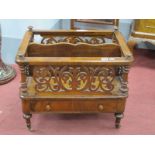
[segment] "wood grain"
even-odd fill
[[[45,112],[58,113],[91,113],[110,112],[115,113],[116,121],[116,127],[118,127],[120,122],[120,116],[122,116],[125,108],[125,104],[128,93],[128,73],[133,60],[133,56],[124,39],[120,32],[116,31],[102,31],[92,30],[88,31],[68,30],[57,31],[35,30],[31,28],[26,32],[16,57],[16,61],[20,67],[21,71],[21,84],[20,95],[22,102],[22,108],[28,129],[31,127],[30,117],[32,113],[41,113]],[[39,36],[43,39],[39,43],[35,41],[35,36]],[[111,39],[109,44],[106,39]]]

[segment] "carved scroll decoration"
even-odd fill
[[[35,86],[35,90],[38,92],[54,92],[69,91],[84,92],[82,91],[89,92],[110,92],[113,90],[114,86],[112,83],[114,79],[115,75],[115,71],[114,68],[109,67],[97,66],[93,67],[81,66],[49,66],[43,67],[39,66],[34,68],[33,77],[36,83]]]
[[[69,43],[76,44],[81,43],[96,44],[101,44],[105,43],[105,41],[104,36],[100,37],[86,37],[72,36],[69,36],[65,37],[49,37],[51,38],[43,37],[43,39],[41,41],[42,44],[48,44],[63,43]]]

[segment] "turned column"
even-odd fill
[[[129,96],[128,95],[128,78],[129,66],[120,66],[119,70],[119,74],[118,72],[120,79],[121,84],[120,91],[121,95],[125,97]],[[115,126],[116,128],[120,128],[120,124],[121,120],[122,119],[124,115],[123,116],[123,112],[116,112],[115,115],[115,120],[116,118],[115,122]]]
[[[29,65],[27,64],[22,64],[21,66],[20,64],[21,78],[21,83],[20,81],[21,85],[20,90],[21,90],[20,95],[21,93],[21,97],[24,97],[28,95],[27,88],[27,76],[29,76]],[[25,119],[27,128],[30,130],[31,130],[31,120],[30,120],[32,116],[32,115],[29,110],[25,110],[24,105],[25,107],[25,101],[23,98],[22,102],[23,112],[23,118]],[[18,55],[21,60],[23,59],[24,61],[24,59],[23,55]]]
[[[3,84],[7,83],[8,82],[14,78],[16,74],[15,70],[9,65],[7,65],[3,62],[1,53],[2,43],[1,27],[1,26],[0,24],[0,85]]]

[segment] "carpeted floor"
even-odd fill
[[[35,134],[33,135],[42,134],[110,134],[114,135],[119,134],[155,134],[155,51],[142,50],[138,49],[140,50],[135,51],[135,61],[129,75],[129,97],[126,105],[125,116],[121,123],[122,127],[119,129],[114,129],[114,118],[113,114],[77,114],[73,115],[51,114],[34,114],[32,120],[32,126],[34,130],[32,133],[28,131],[25,126],[25,121],[23,120],[19,95],[19,88],[20,74],[17,66],[15,66],[17,71],[17,75],[15,79],[9,83],[4,85],[0,86],[0,134]]]

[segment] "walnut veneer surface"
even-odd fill
[[[16,61],[21,69],[21,80],[20,95],[22,102],[22,108],[27,125],[30,130],[31,124],[30,119],[33,113],[41,113],[45,112],[50,113],[94,113],[110,112],[115,114],[116,120],[115,125],[117,129],[120,125],[120,121],[123,116],[123,114],[125,107],[125,102],[128,95],[128,89],[127,85],[128,81],[128,74],[130,66],[133,60],[133,57],[124,39],[119,31],[103,30],[88,30],[82,31],[78,30],[58,31],[34,30],[31,26],[27,32],[26,32],[16,57]]]

